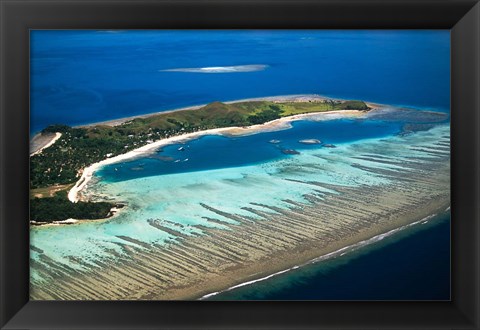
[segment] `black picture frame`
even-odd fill
[[[350,328],[479,329],[479,248],[480,86],[480,4],[476,1],[425,0],[421,1],[307,0],[260,1],[218,0],[199,1],[71,0],[0,0],[1,45],[0,180],[0,246],[1,250],[0,329],[197,329],[336,328]],[[244,29],[451,29],[451,74],[452,205],[452,301],[430,302],[205,302],[186,301],[91,302],[29,301],[29,225],[28,221],[29,185],[28,181],[29,145],[29,29],[162,29],[176,29]]]

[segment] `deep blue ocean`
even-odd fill
[[[266,30],[240,31],[49,31],[35,30],[31,32],[31,134],[53,123],[76,125],[212,102],[264,96],[314,93],[338,98],[359,99],[394,105],[405,105],[449,111],[450,34],[447,30],[425,31],[270,31]],[[159,70],[266,64],[265,70],[251,72],[219,73],[166,72]]]
[[[174,31],[37,31],[31,31],[31,134],[35,133],[51,124],[59,123],[77,125],[213,102],[265,96],[296,94],[318,94],[336,98],[352,99],[438,111],[448,113],[450,108],[450,34],[448,30],[423,31]],[[449,299],[450,285],[450,228],[449,214],[443,214],[435,221],[406,230],[371,246],[329,261],[306,266],[255,284],[220,294],[212,299],[347,299]],[[290,156],[281,150],[290,149],[299,151],[320,146],[300,144],[300,139],[318,139],[327,144],[338,144],[398,134],[401,130],[403,122],[368,121],[343,119],[318,123],[294,122],[294,129],[253,135],[239,139],[215,136],[206,136],[188,143],[168,146],[151,157],[106,167],[97,173],[106,181],[124,180],[163,174],[188,172],[253,164]],[[220,73],[203,73],[199,68],[232,67],[250,68],[242,72]],[[280,143],[270,143],[273,138]]]

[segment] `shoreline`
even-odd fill
[[[361,110],[332,110],[334,111],[315,112],[284,117],[262,124],[243,127],[230,127],[218,128],[183,134],[156,141],[125,153],[114,157],[108,158],[84,168],[81,176],[72,188],[68,191],[68,199],[74,203],[78,202],[80,199],[78,195],[92,178],[95,172],[102,167],[108,165],[147,155],[164,146],[177,143],[196,139],[203,136],[210,135],[243,136],[264,132],[276,131],[291,128],[291,122],[309,118],[319,120],[328,120],[344,118],[356,118],[367,113]]]
[[[45,144],[35,151],[30,153],[30,157],[41,153],[43,150],[53,145],[62,135],[62,133],[57,132],[56,131],[55,136],[52,137],[50,141]],[[36,134],[32,139],[32,141],[40,135]]]
[[[369,245],[396,234],[413,226],[428,222],[431,218],[435,217],[444,211],[450,205],[450,201],[432,201],[433,204],[437,204],[436,207],[428,207],[427,210],[418,210],[412,217],[400,216],[389,225],[384,225],[377,228],[373,227],[367,228],[353,237],[337,242],[331,246],[315,253],[309,252],[299,253],[298,249],[284,255],[284,260],[278,260],[274,263],[267,262],[263,264],[246,267],[249,271],[255,270],[260,271],[248,276],[244,275],[240,281],[218,281],[211,280],[213,290],[208,291],[204,286],[195,286],[185,290],[180,290],[175,294],[156,299],[167,300],[203,300],[221,293],[268,279],[308,265],[344,255],[355,250],[364,248]],[[230,285],[224,285],[228,282],[230,282]],[[269,268],[269,272],[264,270]]]
[[[333,259],[358,250],[374,244],[399,232],[402,232],[410,228],[429,223],[431,219],[449,211],[450,207],[449,205],[443,212],[434,213],[416,221],[403,225],[399,227],[358,242],[338,249],[338,250],[324,254],[308,261],[263,277],[256,279],[247,281],[233,286],[220,291],[213,292],[196,299],[197,300],[205,300],[220,294],[234,290],[241,287],[247,286],[264,281],[291,271],[320,262]]]
[[[94,219],[77,219],[71,218],[64,220],[56,220],[51,222],[47,222],[30,220],[29,225],[39,228],[47,228],[52,226],[69,225],[77,225],[85,223],[97,222],[101,222],[105,221],[110,220],[118,216],[122,211],[126,209],[126,204],[121,208],[113,207],[108,211],[112,214],[104,218]]]
[[[284,102],[306,102],[316,100],[323,100],[327,99],[339,101],[344,101],[347,99],[336,98],[325,96],[318,94],[287,94],[285,95],[269,96],[249,98],[224,101],[219,101],[226,104],[245,102],[261,101]],[[72,126],[76,128],[98,126],[96,125],[117,126],[137,118],[146,118],[158,115],[190,110],[196,110],[205,106],[209,103],[204,104],[201,104],[166,110],[131,116],[97,122],[83,124]],[[380,107],[384,107],[384,105],[378,103],[368,102],[365,101],[366,105],[372,108]]]
[[[422,224],[432,220],[430,219],[444,212],[450,207],[450,201],[446,195],[426,199],[420,203],[423,208],[416,207],[413,212],[409,210],[398,213],[392,209],[393,213],[389,213],[390,221],[380,224],[373,224],[360,230],[350,237],[345,236],[338,241],[325,245],[316,238],[306,238],[302,244],[289,251],[272,251],[266,259],[256,257],[252,260],[246,261],[237,267],[229,267],[220,273],[214,272],[204,275],[200,282],[187,284],[180,281],[165,292],[162,288],[158,291],[151,287],[147,287],[135,292],[131,292],[126,296],[101,296],[104,298],[88,298],[95,300],[157,300],[161,301],[176,300],[202,300],[230,290],[265,280],[314,263],[341,256],[354,250],[361,249],[381,240],[385,237],[394,235],[413,226]],[[152,246],[152,251],[148,251],[144,256],[140,249],[129,253],[133,260],[115,265],[111,264],[112,270],[102,274],[102,278],[114,279],[120,283],[124,283],[125,279],[116,269],[129,269],[133,271],[142,273],[143,266],[137,267],[137,262],[142,265],[146,262],[147,268],[158,267],[153,261],[153,256],[159,254],[164,256],[169,253],[170,248],[160,248]],[[214,240],[223,229],[211,229],[203,236],[188,241],[188,246],[194,246],[198,243],[203,248],[208,248],[210,244],[200,243],[210,237]],[[78,282],[83,283],[86,279],[90,283],[97,272],[91,274],[79,274]],[[246,224],[231,227],[237,234]],[[396,196],[396,192],[389,191],[389,199]],[[172,247],[175,255],[179,253],[179,247]],[[160,262],[164,262],[161,257]]]

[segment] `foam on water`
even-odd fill
[[[292,267],[269,275],[261,278],[244,282],[228,288],[223,291],[219,292],[219,291],[207,294],[201,297],[199,300],[203,300],[225,292],[226,292],[242,287],[254,284],[258,282],[264,281],[276,276],[286,273],[292,270],[297,269],[304,266],[326,260],[344,256],[348,253],[353,252],[365,246],[373,244],[393,235],[398,232],[409,228],[416,225],[422,225],[427,224],[430,219],[438,215],[436,214],[432,214],[420,220],[389,231],[387,232],[345,247],[321,256],[301,265],[297,265]]]

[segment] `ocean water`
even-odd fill
[[[301,182],[317,182],[342,186],[377,185],[389,183],[389,178],[361,168],[407,171],[404,165],[417,157],[426,160],[442,156],[441,151],[429,152],[439,141],[447,141],[449,136],[450,40],[449,31],[31,31],[31,134],[50,124],[57,123],[76,125],[212,102],[264,96],[312,93],[347,99],[357,99],[413,108],[403,112],[384,112],[361,119],[339,119],[324,121],[295,121],[289,129],[240,137],[206,136],[180,144],[169,145],[146,157],[102,167],[88,186],[86,192],[128,203],[128,209],[111,219],[66,226],[35,227],[31,229],[31,258],[41,265],[45,257],[78,270],[97,267],[99,261],[111,260],[124,252],[118,243],[130,245],[120,237],[127,236],[147,244],[169,244],[179,239],[172,234],[151,228],[148,221],[152,219],[166,220],[165,226],[179,231],[184,235],[203,234],[197,226],[228,228],[222,225],[236,222],[202,207],[208,205],[225,212],[255,218],[245,207],[276,213],[259,205],[289,208],[287,200],[308,204],[307,193],[320,198],[325,194],[338,192]],[[211,299],[445,299],[449,295],[448,223],[446,215],[433,221],[333,260],[307,266],[240,289],[223,293]],[[50,280],[32,267],[31,282],[39,286]],[[406,126],[411,123],[430,126],[404,135]],[[367,159],[372,154],[383,156],[389,162],[372,162]],[[309,145],[300,143],[301,139],[319,139],[323,144]],[[422,110],[441,112],[445,116],[434,116]],[[295,150],[298,154],[284,154],[286,149]],[[425,273],[436,277],[427,281]],[[410,269],[419,270],[408,277]],[[205,218],[218,220],[214,224]]]
[[[148,31],[58,31],[32,30],[31,38],[31,133],[36,132],[53,123],[76,125],[212,102],[264,96],[315,93],[332,97],[355,99],[394,105],[406,105],[449,112],[449,87],[450,36],[448,30],[372,31],[367,30],[337,31],[322,30],[280,31],[259,30],[243,31]],[[215,70],[211,73],[184,71],[163,71],[168,69],[222,67],[245,66],[254,70]]]
[[[295,270],[287,272],[254,284],[223,292],[205,299],[206,300],[450,300],[450,212],[445,212],[430,219],[363,248],[332,259],[304,266]]]

